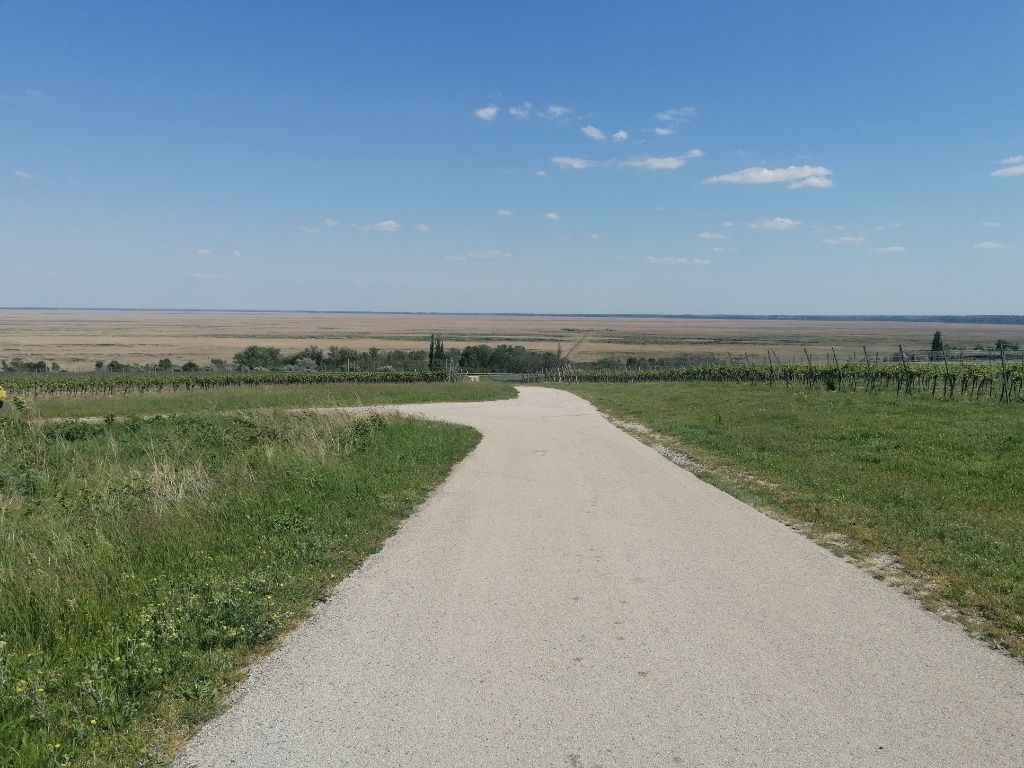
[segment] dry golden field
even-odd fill
[[[288,352],[310,345],[412,350],[426,347],[430,332],[442,333],[449,349],[478,343],[523,345],[535,349],[569,349],[587,332],[574,358],[581,362],[607,356],[661,356],[686,352],[712,352],[718,355],[764,354],[769,346],[783,359],[802,359],[804,346],[814,355],[822,355],[834,346],[840,356],[861,355],[862,346],[880,354],[893,353],[901,344],[907,349],[926,349],[935,330],[941,331],[947,344],[970,346],[980,343],[990,345],[999,337],[1024,343],[1024,326],[894,321],[742,320],[735,319],[539,316],[498,316],[241,312],[209,312],[41,310],[0,310],[0,358],[55,361],[70,369],[92,370],[95,360],[146,363],[168,356],[178,364],[190,359],[202,364],[214,357],[229,360],[235,352],[250,344],[278,346]]]

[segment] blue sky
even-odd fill
[[[0,306],[94,306],[340,310],[713,313],[1019,313],[1024,310],[1024,3],[901,0],[893,2],[485,3],[227,3],[6,3],[0,6]]]

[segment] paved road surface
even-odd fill
[[[342,584],[309,622],[255,669],[235,705],[194,739],[179,765],[311,768],[315,766],[635,768],[689,766],[1024,766],[1024,667],[970,640],[962,631],[780,524],[690,475],[610,424],[584,401],[561,391],[525,387],[516,401],[404,406],[398,410],[473,425],[485,435],[481,445],[379,553]]]

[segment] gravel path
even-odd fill
[[[383,548],[342,584],[312,618],[253,670],[231,709],[204,729],[181,757],[179,766],[513,767],[634,768],[689,766],[1024,766],[1024,667],[971,640],[963,631],[787,528],[699,480],[610,424],[589,403],[563,391],[525,387],[516,401],[400,406],[390,410],[473,425],[485,435],[479,447]]]

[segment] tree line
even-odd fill
[[[385,350],[375,347],[363,351],[341,346],[331,346],[325,350],[315,344],[293,353],[286,353],[280,347],[251,345],[234,354],[230,361],[215,357],[203,366],[191,360],[178,364],[167,356],[151,363],[125,363],[115,359],[95,362],[94,372],[106,374],[159,373],[300,372],[443,372],[452,369],[481,373],[497,372],[530,373],[558,366],[562,360],[560,354],[530,350],[522,346],[500,345],[493,347],[485,344],[468,346],[462,349],[447,348],[441,335],[432,334],[428,350]],[[13,360],[0,360],[0,372],[28,374],[58,373],[63,370],[57,362]]]

